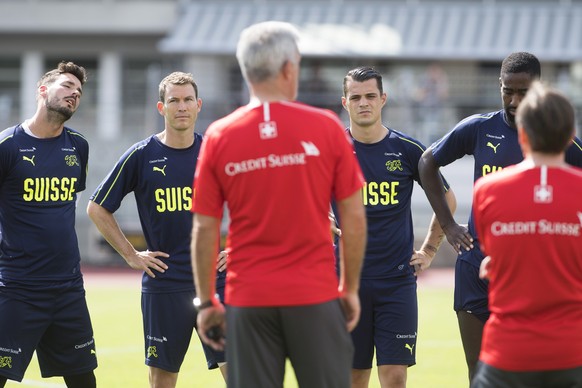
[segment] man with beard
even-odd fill
[[[446,203],[438,171],[439,167],[445,166],[467,155],[474,155],[474,181],[481,177],[522,161],[523,157],[519,144],[515,120],[515,113],[531,84],[541,77],[541,66],[539,60],[532,54],[525,52],[517,52],[511,54],[503,60],[499,78],[503,109],[495,112],[473,115],[461,121],[450,132],[424,152],[419,164],[420,175],[428,198],[449,242],[460,253],[456,262],[455,275],[454,308],[457,313],[458,322],[470,379],[472,379],[480,351],[483,328],[490,314],[488,306],[488,281],[479,278],[479,266],[484,257],[480,247],[472,216],[468,220],[468,229],[456,223]],[[582,167],[582,143],[576,137],[566,152],[566,161],[571,164]]]
[[[37,110],[33,117],[0,132],[0,387],[4,387],[8,379],[21,381],[35,351],[43,377],[63,376],[68,388],[96,388],[94,370],[97,366],[92,326],[86,302],[82,275],[80,271],[80,255],[75,228],[75,214],[77,194],[85,189],[89,149],[87,140],[78,132],[63,125],[78,108],[86,75],[85,69],[71,62],[61,62],[58,67],[44,74],[38,83],[37,94]]]

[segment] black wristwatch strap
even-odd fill
[[[212,300],[208,300],[202,303],[198,306],[198,311],[202,310],[206,308],[211,307],[213,306],[213,302]]]
[[[199,298],[195,298],[194,301],[194,305],[196,310],[199,311],[213,306],[213,300],[211,299],[201,303]]]

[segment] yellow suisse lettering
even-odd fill
[[[155,190],[154,194],[156,203],[157,203],[156,210],[160,213],[168,211],[168,212],[181,211],[189,211],[192,206],[192,187],[186,187],[179,188],[175,187],[170,187],[172,188],[159,189]]]
[[[400,182],[367,182],[363,190],[363,205],[370,205],[374,206],[379,204],[386,205],[392,204],[392,205],[400,203],[396,197],[398,193],[397,188]]]
[[[65,177],[61,178],[55,177],[43,177],[39,178],[28,178],[23,181],[23,200],[29,202],[47,202],[72,201],[75,190],[75,184],[78,178],[71,178]]]
[[[502,170],[504,168],[500,166],[497,166],[483,165],[482,170],[482,176],[484,176],[491,173]]]
[[[164,197],[164,190],[162,189],[156,189],[154,193],[155,199],[157,204],[156,209],[159,213],[165,212],[166,208],[166,205]]]

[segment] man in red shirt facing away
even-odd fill
[[[337,116],[331,112],[295,102],[298,87],[300,55],[297,44],[298,33],[289,23],[265,22],[251,26],[242,32],[237,48],[237,58],[250,92],[250,103],[214,123],[207,129],[195,176],[194,220],[191,249],[198,299],[198,329],[202,339],[215,348],[223,348],[225,339],[209,335],[209,328],[226,329],[229,388],[282,387],[286,358],[291,360],[300,387],[349,388],[353,347],[349,332],[358,322],[360,309],[358,295],[359,279],[365,246],[366,220],[361,195],[364,180],[352,147]],[[215,299],[215,252],[224,203],[228,206],[231,221],[228,236],[228,271],[225,295],[226,309]],[[338,283],[328,215],[331,200],[336,200],[342,223],[341,275]]]
[[[478,236],[482,236],[482,248],[487,257],[481,265],[480,276],[489,279],[489,305],[492,314],[485,325],[478,369],[472,383],[471,388],[504,387],[582,387],[582,249],[582,204],[579,197],[582,192],[582,169],[566,165],[565,152],[575,134],[574,110],[568,99],[556,91],[537,83],[529,90],[517,111],[518,139],[524,155],[523,162],[478,180],[474,192],[474,214]]]

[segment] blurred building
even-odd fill
[[[162,121],[155,108],[158,83],[169,72],[177,70],[192,72],[197,80],[204,103],[196,131],[203,132],[209,123],[246,102],[246,91],[234,54],[239,32],[251,23],[268,20],[283,20],[295,24],[301,32],[302,76],[299,100],[334,110],[345,120],[340,103],[343,76],[352,67],[372,64],[384,74],[389,100],[384,114],[387,126],[406,132],[428,144],[443,135],[459,119],[472,113],[500,109],[498,79],[500,61],[512,51],[531,51],[542,60],[543,78],[559,87],[573,99],[580,114],[582,107],[582,0],[538,0],[520,1],[490,0],[359,0],[59,0],[0,0],[0,127],[6,127],[27,118],[34,112],[36,82],[43,73],[61,60],[72,60],[86,67],[90,74],[80,109],[69,124],[83,132],[91,143],[90,177],[85,200],[125,149],[136,141],[161,129]],[[79,234],[85,258],[96,262],[108,260],[111,253],[85,214],[85,201],[81,201],[78,216]],[[131,200],[118,213],[126,230],[138,231],[140,226]],[[426,228],[429,209],[419,212],[417,226]],[[470,198],[459,198],[461,220],[468,209]]]

